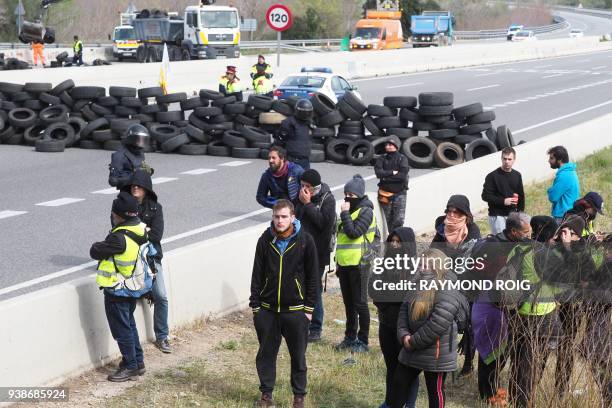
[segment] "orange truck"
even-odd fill
[[[401,15],[401,11],[388,11],[368,10],[366,16],[368,18],[359,20],[356,25],[354,34],[350,41],[350,51],[365,50],[373,50],[394,49],[403,48],[404,44],[402,28],[400,19]]]

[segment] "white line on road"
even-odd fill
[[[582,59],[578,60],[573,61],[575,62],[581,63],[585,62],[589,62],[591,60],[589,59]]]
[[[544,65],[533,67],[536,69],[541,69],[553,66],[552,64],[547,64],[549,65]]]
[[[496,104],[492,106],[495,108],[505,107],[508,105],[504,104]]]
[[[593,70],[600,70],[604,68],[606,68],[606,66],[604,65],[600,66],[599,66],[591,68]]]
[[[502,72],[490,72],[492,73],[480,74],[473,76],[475,77],[482,77],[494,75],[501,73]]]
[[[249,164],[252,162],[250,161],[231,161],[224,163],[218,165],[220,166],[235,167]]]
[[[178,178],[166,177],[158,177],[152,179],[152,183],[155,184],[153,185],[165,183],[173,181],[178,180]]]
[[[421,85],[424,83],[422,82],[416,82],[414,83],[406,84],[393,86],[387,87],[387,89],[391,89],[398,88],[414,86]]]
[[[217,169],[210,169],[201,168],[192,170],[188,171],[182,172],[179,174],[194,175],[199,175],[217,171]]]
[[[474,88],[467,89],[468,92],[480,90],[493,88],[501,86],[500,84],[493,84],[491,85]]]
[[[555,74],[551,75],[543,76],[542,79],[557,77],[564,75],[562,74]]]
[[[112,188],[109,188],[101,190],[93,191],[92,194],[102,194],[107,195],[116,194],[120,191],[116,188],[114,187],[110,187]]]
[[[0,211],[0,219],[8,218],[11,217],[19,215],[25,214],[28,212],[26,211],[19,211],[7,210],[3,210],[5,211]]]
[[[86,263],[82,264],[34,279],[16,284],[11,286],[0,289],[0,296],[9,293],[52,280],[84,270],[93,266],[97,265],[97,261],[91,261]],[[264,208],[236,217],[231,218],[224,221],[213,224],[193,230],[164,239],[160,242],[164,244],[175,241],[179,239],[188,237],[206,231],[233,223],[270,211],[268,208]],[[332,192],[343,188],[344,184],[331,188]],[[366,181],[371,180],[375,178],[375,175],[371,175],[363,178]]]
[[[70,204],[82,201],[86,200],[85,199],[79,198],[72,198],[67,197],[59,199],[36,204],[35,205],[39,206],[56,207]]]
[[[492,110],[495,108],[493,107],[486,106],[482,108],[485,110]]]

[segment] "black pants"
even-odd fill
[[[276,361],[282,337],[284,338],[288,348],[291,360],[291,384],[294,395],[305,395],[307,383],[307,367],[305,353],[306,353],[309,322],[303,311],[281,313],[277,313],[262,309],[254,315],[254,323],[260,347],[256,357],[256,366],[260,382],[260,392],[272,393],[275,385],[276,375]]]
[[[464,362],[463,368],[465,369],[473,367],[473,359],[475,355],[475,349],[473,329],[471,323],[471,312],[473,305],[471,301],[469,305],[470,315],[468,318],[468,325],[462,337],[463,346]]]
[[[506,363],[506,356],[502,355],[495,360],[488,364],[485,363],[479,355],[478,361],[478,384],[479,394],[481,399],[487,399],[495,395],[498,388],[500,388],[499,376]]]
[[[362,284],[360,266],[348,266],[343,267],[339,266],[337,270],[344,305],[346,314],[346,324],[345,337],[353,340],[357,338],[366,344],[368,344],[370,321],[370,315],[367,302],[367,297],[364,293]]]
[[[407,400],[413,383],[418,377],[422,370],[407,366],[399,362],[394,375],[393,394],[391,401],[391,408],[403,408]],[[428,394],[429,408],[443,408],[445,404],[444,382],[446,377],[446,372],[431,372],[425,371],[424,375]]]

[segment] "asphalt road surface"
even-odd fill
[[[2,145],[0,151],[0,226],[4,232],[0,237],[2,260],[0,268],[0,300],[91,274],[94,268],[88,254],[91,243],[103,239],[109,229],[109,213],[113,195],[106,183],[111,152],[71,149],[59,154],[35,153],[31,147]],[[366,103],[381,103],[385,95],[415,95],[424,91],[454,91],[456,106],[479,101],[497,113],[496,125],[507,124],[518,139],[531,140],[608,113],[612,110],[612,51],[575,56],[388,77],[355,81]],[[255,202],[255,192],[259,178],[267,163],[261,160],[246,160],[206,156],[195,157],[155,153],[147,155],[147,160],[155,169],[155,189],[164,208],[165,226],[165,251],[264,222],[270,219],[270,213]],[[368,178],[368,190],[375,191],[375,181],[372,167],[356,167],[324,163],[313,166],[321,172],[324,182],[335,188],[336,199],[341,197],[343,184],[356,172]],[[520,160],[546,160],[544,151],[541,157],[518,158],[517,167],[520,171]],[[428,171],[412,169],[409,176],[417,177]],[[418,211],[418,206],[427,203],[408,203],[409,210]]]

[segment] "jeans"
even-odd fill
[[[161,263],[156,262],[157,273],[156,274],[156,278],[152,288],[152,295],[154,303],[154,330],[157,342],[167,339],[169,331],[168,322],[168,303],[166,290],[163,277],[163,272]]]
[[[289,161],[290,161],[301,166],[304,170],[306,170],[310,169],[310,163],[309,158],[298,158],[291,156],[288,157]]]
[[[325,271],[325,266],[319,268],[320,278],[318,282],[317,292],[317,296],[315,305],[309,330],[312,333],[321,333],[323,324],[324,316],[324,311],[322,295],[323,291],[323,285],[322,281]]]
[[[389,204],[380,204],[383,209],[387,223],[388,231],[391,232],[395,229],[403,226],[404,222],[406,206],[406,191],[394,194],[390,199]]]
[[[506,224],[506,218],[508,217],[502,216],[489,216],[488,218],[490,227],[491,229],[491,234],[495,235],[502,232],[505,228]]]
[[[134,370],[138,368],[138,363],[143,363],[143,351],[140,345],[138,333],[134,317],[134,313],[137,302],[137,298],[122,298],[118,300],[111,295],[105,294],[105,310],[111,333],[113,337],[117,342],[122,356],[122,362],[124,367],[130,370]]]

